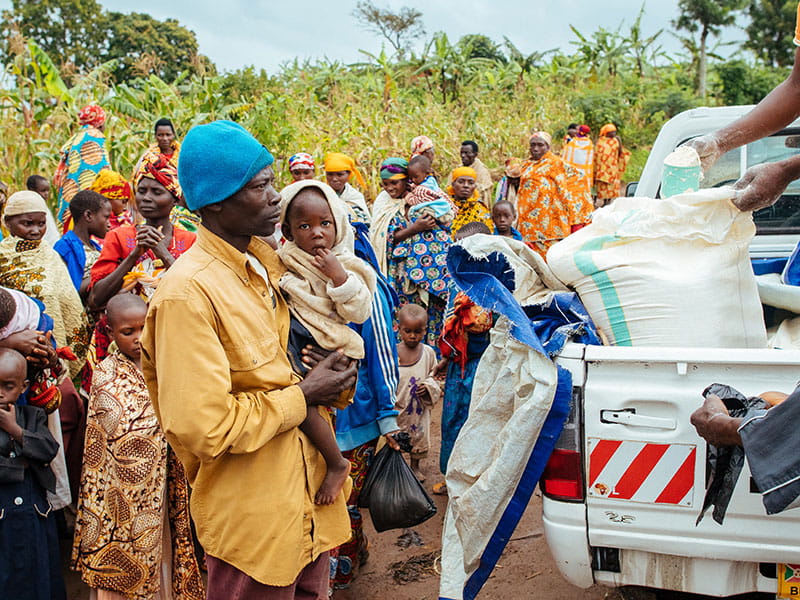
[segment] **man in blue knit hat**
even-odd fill
[[[293,371],[286,355],[290,313],[276,283],[285,270],[273,249],[260,238],[272,235],[278,220],[280,196],[275,192],[271,153],[246,130],[233,122],[218,121],[192,128],[183,141],[178,172],[188,207],[203,217],[196,244],[168,270],[151,302],[142,339],[142,363],[152,402],[169,443],[185,467],[192,488],[191,509],[200,542],[207,553],[209,599],[327,598],[329,550],[347,541],[351,532],[345,503],[350,491],[347,484],[333,505],[315,505],[313,499],[326,473],[325,460],[298,428],[308,411],[333,402],[341,391],[354,386],[357,367],[339,353],[331,353],[301,380]]]

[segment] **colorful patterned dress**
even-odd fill
[[[594,178],[597,198],[602,201],[615,199],[619,196],[621,181],[631,155],[629,151],[623,148],[619,139],[601,135],[597,142],[596,147],[594,167]]]
[[[416,234],[401,242],[395,242],[394,231],[407,228],[410,223],[399,210],[388,226],[387,235],[387,278],[400,299],[400,305],[412,303],[422,306],[428,310],[428,332],[425,342],[435,347],[442,328],[444,311],[449,293],[449,275],[446,264],[447,251],[452,242],[449,230],[446,226],[439,225],[431,230]]]
[[[570,235],[573,226],[587,224],[590,219],[592,208],[590,197],[578,172],[548,150],[539,161],[527,160],[523,163],[517,198],[518,216],[518,228],[525,241],[534,244],[534,248],[544,257],[551,245]]]
[[[117,351],[109,355],[96,369],[88,408],[85,453],[77,511],[72,566],[80,572],[82,580],[94,589],[114,591],[131,599],[149,599],[158,594],[163,585],[171,585],[173,597],[202,600],[205,596],[192,541],[188,507],[188,486],[182,465],[171,453],[152,407],[143,375],[139,369],[129,358]],[[164,571],[171,576],[167,582]]]
[[[109,159],[105,147],[105,136],[103,132],[90,125],[83,125],[80,129],[60,150],[61,159],[54,177],[54,184],[58,191],[58,212],[57,217],[58,223],[64,232],[71,228],[71,217],[68,209],[69,203],[78,191],[90,189],[97,175],[101,170],[110,168]]]

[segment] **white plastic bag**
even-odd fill
[[[576,290],[593,320],[612,345],[640,346],[766,348],[766,332],[756,282],[749,259],[748,246],[756,232],[751,213],[739,211],[732,202],[733,188],[725,187],[681,194],[668,199],[618,198],[614,203],[595,212],[591,224],[551,247],[546,259],[553,272],[562,282]]]

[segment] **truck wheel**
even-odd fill
[[[647,588],[635,586],[626,586],[619,589],[622,600],[657,600],[657,594],[654,590]]]

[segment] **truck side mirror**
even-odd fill
[[[638,186],[638,181],[636,182],[631,182],[627,184],[626,189],[626,194],[625,192],[626,197],[634,197],[636,194]]]

